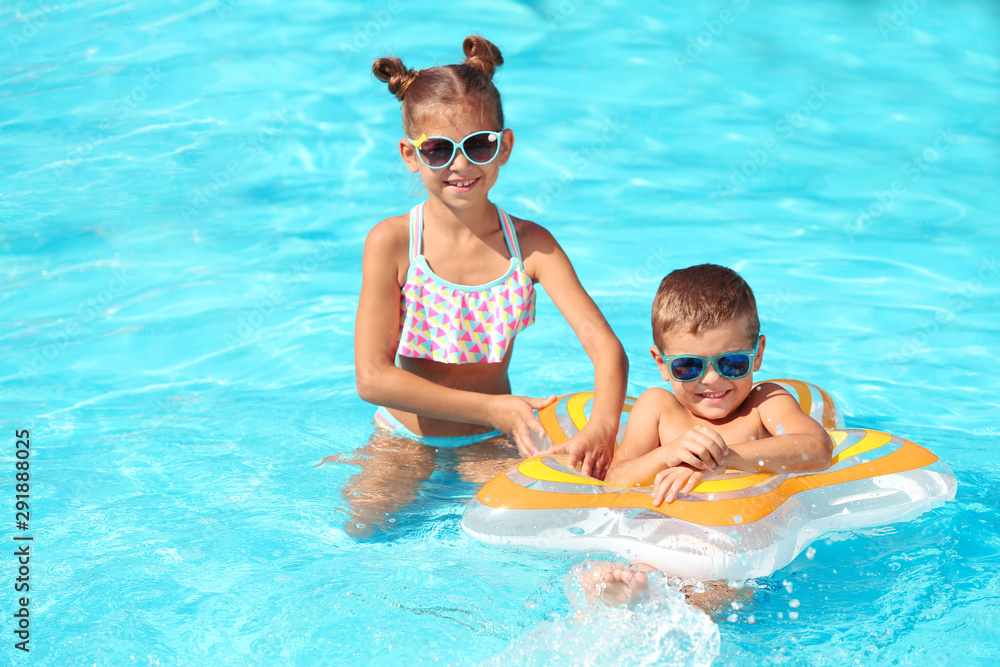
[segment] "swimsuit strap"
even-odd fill
[[[423,208],[426,201],[414,206],[410,212],[409,237],[409,256],[411,264],[422,252]],[[507,213],[498,206],[496,206],[502,229],[508,249],[512,256],[522,261],[516,234],[513,223]]]
[[[503,231],[508,248],[513,257],[517,257],[518,261],[522,261],[518,243],[513,223],[507,213],[498,206],[495,206],[501,222],[501,226]]]
[[[409,257],[412,264],[421,253],[422,247],[423,210],[424,202],[413,207],[410,212],[409,237]]]

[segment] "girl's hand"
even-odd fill
[[[724,464],[726,456],[729,452],[729,447],[720,434],[710,427],[702,425],[696,425],[674,440],[662,446],[666,459],[665,464],[668,468],[672,468],[683,465],[687,465],[696,470],[705,470],[712,469]]]
[[[677,498],[678,494],[691,492],[700,482],[712,477],[718,472],[725,469],[721,466],[712,470],[699,470],[687,465],[683,464],[679,466],[668,468],[659,472],[654,480],[653,499],[654,506],[659,507],[665,500],[669,505]]]
[[[537,455],[538,451],[531,438],[530,434],[531,430],[541,438],[545,438],[545,432],[534,411],[546,407],[558,398],[554,395],[544,399],[510,395],[499,395],[491,398],[488,410],[488,417],[490,425],[499,430],[512,436],[520,454],[526,458]]]
[[[547,454],[569,454],[568,464],[572,469],[582,462],[581,472],[586,475],[603,480],[609,467],[614,454],[614,433],[607,437],[602,437],[594,430],[585,428],[565,442],[547,449]]]

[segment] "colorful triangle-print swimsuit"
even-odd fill
[[[509,270],[501,277],[484,285],[467,286],[451,283],[437,276],[430,268],[422,252],[423,206],[421,202],[410,211],[409,269],[402,293],[400,316],[401,326],[398,354],[406,357],[426,359],[447,363],[493,363],[502,361],[516,334],[533,322],[535,314],[535,295],[531,279],[524,270],[513,225],[508,215],[497,206],[502,230],[511,256]]]
[[[502,228],[511,257],[509,270],[500,278],[484,285],[465,286],[447,282],[432,272],[422,254],[423,204],[419,204],[410,211],[410,263],[402,293],[400,318],[401,326],[398,354],[406,357],[427,359],[448,363],[501,362],[516,334],[534,321],[535,297],[531,279],[524,270],[513,224],[505,212],[497,208]],[[396,436],[440,448],[453,448],[502,436],[498,430],[467,436],[436,437],[416,435],[383,407],[378,407],[374,421],[377,426]]]

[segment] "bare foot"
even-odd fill
[[[644,571],[615,563],[603,561],[586,561],[577,566],[580,585],[588,601],[596,600],[613,607],[625,606],[630,607],[644,598],[648,590],[648,580]]]

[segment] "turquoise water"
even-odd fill
[[[9,3],[0,22],[0,127],[2,294],[0,339],[5,535],[31,535],[30,655],[15,649],[15,556],[4,556],[0,662],[18,665],[596,664],[990,665],[1000,653],[1000,521],[997,517],[1000,378],[992,370],[1000,331],[999,12],[986,2],[713,2],[653,11],[623,3],[472,3],[455,12],[429,3],[208,2]],[[806,378],[833,393],[849,425],[886,430],[925,445],[949,462],[960,480],[957,500],[912,522],[821,542],[786,568],[752,584],[754,599],[716,625],[664,591],[658,607],[638,616],[610,611],[578,622],[569,617],[564,581],[577,556],[501,550],[471,541],[458,527],[464,501],[474,490],[445,455],[409,505],[371,539],[349,533],[344,490],[360,468],[347,462],[369,440],[372,409],[355,395],[351,342],[363,238],[374,223],[417,202],[421,192],[396,155],[398,104],[369,74],[371,60],[393,50],[415,68],[452,61],[472,31],[496,41],[508,62],[496,75],[517,145],[492,195],[499,204],[554,231],[630,354],[632,395],[660,380],[648,358],[648,306],[659,277],[675,268],[710,260],[738,268],[756,290],[768,345],[762,376]],[[511,372],[516,391],[531,395],[586,389],[591,367],[549,300],[540,298],[538,323],[521,335]],[[30,528],[14,527],[15,430],[31,431]]]

